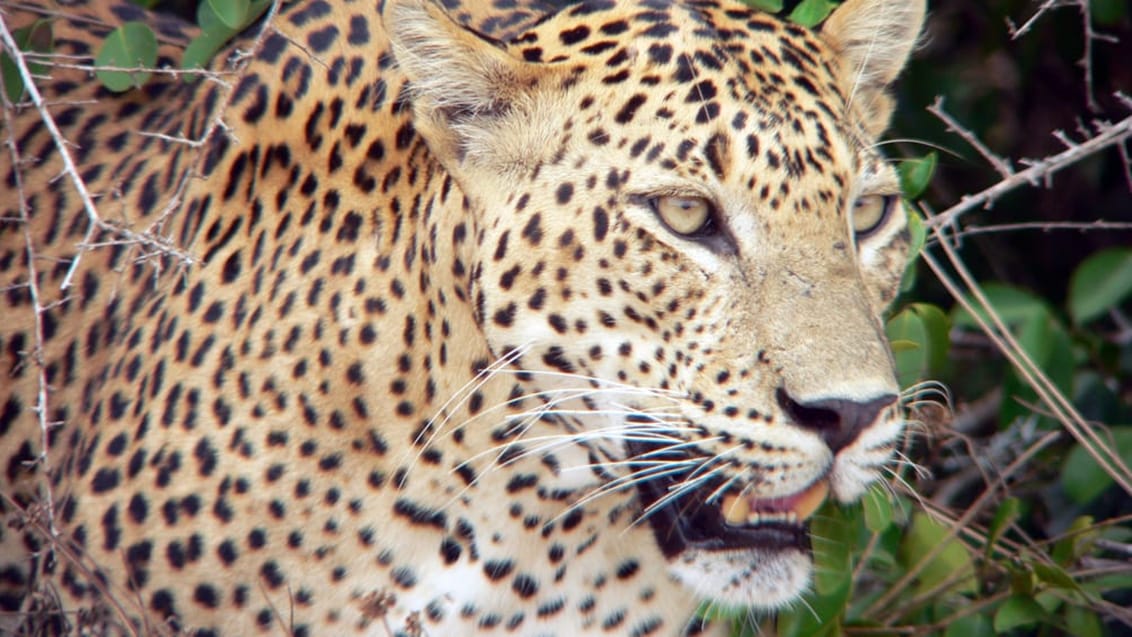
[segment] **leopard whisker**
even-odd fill
[[[620,476],[614,480],[602,484],[576,501],[571,506],[554,517],[550,521],[556,521],[568,514],[570,510],[586,505],[601,497],[632,487],[641,482],[654,479],[679,472],[684,470],[683,466],[669,466],[661,464],[623,476]]]
[[[426,448],[434,442],[439,433],[451,419],[451,412],[448,411],[449,407],[457,408],[461,407],[500,369],[509,365],[519,358],[528,350],[534,346],[532,341],[511,350],[491,363],[488,367],[481,370],[448,398],[438,409],[436,413],[426,424],[425,431],[432,431],[431,435],[420,446],[414,458],[408,464],[409,468],[415,466]],[[444,417],[438,425],[437,419],[442,413]]]

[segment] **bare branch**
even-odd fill
[[[1090,111],[1098,114],[1102,110],[1095,98],[1095,83],[1092,63],[1094,41],[1117,42],[1115,37],[1095,31],[1092,22],[1090,0],[1045,0],[1031,17],[1019,27],[1015,27],[1012,22],[1008,21],[1008,27],[1012,39],[1017,39],[1026,33],[1040,17],[1050,10],[1063,7],[1077,7],[1081,17],[1084,35],[1083,52],[1082,57],[1077,64],[1082,67],[1086,89],[1086,104]]]
[[[52,116],[46,107],[24,58],[12,35],[2,14],[0,14],[0,40],[18,69],[26,91],[37,110],[54,143],[64,165],[64,173],[70,180],[79,196],[87,215],[89,224],[83,243],[90,242],[99,225],[100,216],[92,198],[67,148],[67,142],[61,133]],[[61,286],[64,290],[69,287],[82,255],[81,249],[75,256]]]
[[[1035,230],[1045,232],[1057,230],[1074,231],[1082,233],[1090,231],[1132,231],[1132,222],[1115,222],[1099,220],[1088,222],[1029,222],[987,225],[983,226],[973,225],[967,226],[955,233],[957,237],[965,237],[974,235]]]
[[[37,369],[37,385],[36,402],[32,409],[36,415],[40,431],[40,449],[36,462],[44,476],[48,476],[51,469],[48,453],[50,434],[53,424],[49,422],[49,387],[47,377],[47,367],[44,355],[44,323],[43,314],[47,311],[41,300],[36,261],[37,255],[30,227],[30,217],[21,174],[18,169],[12,171],[16,182],[16,193],[26,253],[27,279],[25,286],[31,301],[33,316],[34,349],[26,354],[34,363]],[[14,128],[6,93],[1,95],[4,124],[7,134],[5,141],[13,166],[20,166],[20,154],[14,136]],[[47,530],[51,538],[57,538],[59,533],[54,516],[54,499],[50,477],[42,481],[43,487],[42,493]],[[5,28],[0,15],[0,28]]]
[[[1050,179],[1054,173],[1109,146],[1122,144],[1132,137],[1132,115],[1114,124],[1095,122],[1099,132],[1088,140],[1071,146],[1061,153],[1028,163],[1028,168],[1015,172],[994,185],[976,194],[963,197],[959,202],[926,222],[931,227],[941,227],[954,222],[961,215],[980,207],[990,207],[997,198],[1023,185],[1035,185]]]
[[[945,123],[949,131],[957,134],[978,151],[995,169],[1003,178],[1008,178],[1014,174],[1014,170],[1009,161],[1000,157],[992,151],[971,131],[959,123],[943,110],[943,96],[937,96],[933,104],[926,109]]]

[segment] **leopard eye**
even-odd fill
[[[854,233],[857,239],[861,239],[867,237],[875,232],[885,224],[897,199],[896,195],[868,195],[858,198],[854,205],[852,213],[852,225]]]
[[[710,233],[714,223],[714,212],[712,204],[705,198],[693,196],[658,196],[649,200],[651,207],[669,229],[678,234],[686,236],[698,236]]]

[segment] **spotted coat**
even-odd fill
[[[112,95],[79,70],[56,66],[40,85],[51,119],[70,144],[60,147],[36,108],[5,109],[0,226],[0,447],[4,450],[0,508],[0,596],[0,630],[101,634],[290,635],[671,635],[727,631],[696,616],[700,604],[773,609],[796,599],[811,577],[807,518],[827,496],[853,501],[880,475],[904,426],[880,315],[895,293],[909,242],[895,175],[875,149],[893,106],[885,90],[902,68],[924,17],[922,0],[849,0],[816,32],[727,1],[592,1],[553,13],[534,2],[317,1],[286,4],[219,55],[211,78],[190,82],[159,75],[140,89]],[[161,34],[160,66],[174,67],[193,28],[125,6],[79,2],[64,11],[21,5],[4,16],[15,27],[52,12],[57,52],[86,59],[114,24],[144,19]],[[98,211],[96,226],[74,182],[80,179]]]

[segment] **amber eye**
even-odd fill
[[[713,228],[713,206],[706,198],[693,196],[659,196],[649,200],[650,204],[654,211],[667,226],[675,233],[687,236],[708,234]]]
[[[858,239],[867,237],[884,225],[897,199],[896,195],[865,195],[856,200],[852,213],[852,224],[855,235]]]

